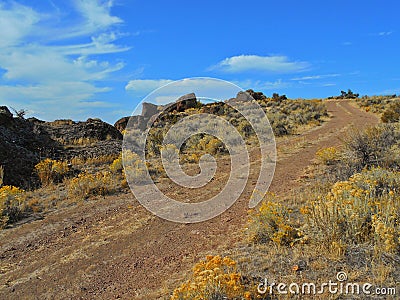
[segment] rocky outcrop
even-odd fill
[[[129,121],[129,126],[133,129],[138,129],[143,131],[151,125],[154,121],[159,113],[165,114],[173,112],[183,112],[190,108],[194,108],[198,107],[198,102],[195,93],[191,93],[183,96],[179,98],[175,102],[170,104],[166,106],[160,106],[149,103],[144,102],[142,105],[142,111],[141,115],[134,116],[128,117],[124,117],[118,120],[114,125],[115,128],[121,132],[125,130]]]
[[[197,99],[195,94],[194,93],[190,93],[180,97],[176,102],[168,105],[164,112],[165,113],[176,111],[177,112],[183,112],[188,109],[192,108],[196,108],[198,105]]]
[[[71,120],[59,120],[52,122],[47,122],[32,118],[27,119],[19,118],[14,118],[6,106],[0,107],[0,165],[4,167],[4,185],[12,185],[21,187],[27,189],[34,187],[38,184],[38,179],[34,171],[34,166],[39,162],[45,158],[59,159],[63,160],[78,156],[83,158],[94,157],[111,154],[116,154],[121,151],[122,141],[122,135],[115,127],[98,119],[89,119],[84,122],[75,122]]]
[[[114,127],[119,131],[122,133],[125,129],[127,126],[128,122],[130,118],[131,117],[124,117],[120,119],[116,122],[115,121]]]
[[[136,129],[143,131],[147,128],[148,123],[151,118],[159,113],[159,109],[161,109],[161,107],[150,103],[144,102],[142,104],[142,110],[141,115],[137,115],[129,117],[124,117],[118,120],[114,125],[115,128],[121,132],[125,130],[129,123],[131,128]]]
[[[89,119],[84,122],[75,122],[71,120],[60,120],[51,122],[40,123],[36,125],[48,133],[48,134],[52,139],[60,141],[64,144],[73,144],[80,140],[84,141],[85,140],[99,141],[110,140],[122,140],[122,134],[113,126],[109,124],[98,119]]]
[[[152,118],[151,117],[159,112],[158,110],[158,106],[157,105],[145,102],[143,102],[142,105],[142,111],[141,116],[142,116],[146,119]]]

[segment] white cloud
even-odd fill
[[[95,0],[74,0],[73,5],[75,9],[79,15],[81,19],[77,24],[70,24],[68,31],[62,30],[52,37],[56,40],[61,39],[72,38],[76,37],[85,36],[97,33],[99,31],[105,30],[123,23],[123,20],[118,17],[111,15],[111,9],[113,6],[113,1]]]
[[[123,23],[121,19],[110,14],[113,1],[81,0],[74,1],[76,11],[72,12],[80,18],[63,19],[53,15],[40,13],[30,7],[12,2],[8,6],[0,2],[0,27],[2,31],[0,38],[0,68],[3,72],[0,82],[0,101],[4,103],[19,103],[19,107],[27,106],[29,110],[39,112],[43,110],[43,103],[46,103],[46,120],[55,115],[58,110],[58,118],[69,112],[81,112],[75,116],[82,116],[82,110],[89,110],[95,104],[102,106],[101,102],[92,100],[97,94],[110,91],[110,88],[100,84],[110,73],[120,70],[125,66],[122,62],[113,63],[99,58],[93,59],[89,56],[127,51],[129,47],[122,47],[115,43],[123,35],[113,31],[113,26]],[[59,14],[61,10],[55,9],[54,14]],[[79,37],[78,42],[74,42],[73,37]],[[60,105],[65,105],[65,109],[60,110]]]
[[[227,58],[223,60],[214,66],[210,67],[210,70],[219,70],[224,72],[233,73],[237,73],[249,71],[262,71],[278,73],[289,73],[303,71],[307,69],[311,65],[307,62],[295,61],[290,61],[288,57],[284,56],[269,56],[247,55],[240,55]]]
[[[125,88],[127,91],[131,91],[140,94],[146,94],[151,92],[156,89],[161,87],[172,82],[173,82],[173,80],[167,79],[136,79],[134,80],[130,80],[126,86]]]
[[[7,6],[5,3],[0,3],[0,26],[1,30],[0,39],[0,48],[13,46],[17,44],[26,36],[33,30],[33,25],[39,22],[40,18],[40,14],[39,14],[32,9],[28,7],[19,4],[15,2],[13,2]]]
[[[4,85],[0,86],[0,99],[7,99],[7,105],[18,108],[22,108],[28,110],[29,114],[39,118],[50,120],[61,118],[84,119],[91,115],[87,110],[93,106],[100,107],[106,107],[110,104],[99,101],[89,101],[95,93],[109,92],[109,88],[96,87],[90,83],[75,81],[69,82],[60,82],[54,85],[49,84],[47,85]],[[62,115],[60,117],[60,111]],[[73,93],[70,92],[72,89]]]

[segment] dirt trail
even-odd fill
[[[0,232],[0,299],[156,299],[154,291],[166,286],[165,281],[176,279],[182,270],[187,270],[206,252],[212,252],[219,247],[226,247],[238,240],[240,231],[247,219],[247,204],[258,174],[253,170],[245,190],[239,200],[225,214],[206,222],[188,225],[172,223],[153,216],[140,206],[130,194],[117,195],[51,213],[42,219]],[[320,148],[339,144],[344,131],[350,126],[361,127],[377,123],[378,119],[374,115],[362,111],[346,101],[327,101],[328,110],[332,116],[331,120],[323,125],[299,135],[278,141],[278,160],[275,174],[270,190],[280,195],[287,193],[297,185],[297,180],[315,156],[315,152]],[[252,154],[252,163],[257,167],[258,153]],[[216,179],[217,189],[220,182]]]

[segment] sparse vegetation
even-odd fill
[[[389,123],[400,122],[400,101],[390,104],[389,106],[383,113],[381,118],[382,122],[387,123]]]
[[[269,194],[258,209],[250,212],[250,218],[245,229],[247,246],[238,246],[234,251],[233,259],[241,262],[237,264],[237,271],[246,281],[242,283],[238,299],[259,299],[263,296],[253,291],[261,278],[257,276],[261,268],[268,269],[268,278],[274,277],[280,282],[291,282],[296,274],[304,274],[301,278],[295,277],[298,282],[302,282],[304,278],[324,281],[332,276],[332,269],[339,264],[351,276],[356,276],[356,281],[370,282],[374,284],[398,285],[400,248],[400,214],[399,127],[394,125],[379,125],[362,131],[352,130],[344,141],[344,146],[341,150],[333,147],[320,149],[316,154],[317,164],[325,167],[309,183],[309,188],[296,197],[296,201],[290,201],[286,196],[287,205],[273,195]],[[294,263],[290,256],[301,257],[299,262]],[[189,287],[187,282],[178,291]],[[171,299],[197,299],[192,297]],[[292,271],[282,270],[282,266]],[[202,299],[215,299],[209,296]],[[220,286],[218,281],[214,286]],[[363,268],[360,272],[360,263]]]

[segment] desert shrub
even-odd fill
[[[255,133],[250,123],[246,120],[242,120],[238,125],[238,130],[241,135],[245,137],[249,137],[250,135],[254,135]]]
[[[68,196],[71,198],[86,199],[92,195],[105,195],[110,194],[115,191],[116,185],[114,181],[110,172],[99,172],[92,174],[85,172],[86,173],[81,173],[76,177],[70,180],[68,186]]]
[[[166,144],[161,147],[161,154],[164,160],[165,160],[168,162],[172,162],[173,158],[176,156],[180,157],[179,156],[179,149],[173,144]]]
[[[4,227],[6,224],[15,222],[15,221],[19,220],[22,215],[23,207],[22,209],[23,203],[23,197],[24,191],[16,187],[12,186],[4,186],[0,188],[0,228]]]
[[[268,201],[264,201],[257,211],[249,216],[250,217],[247,228],[247,234],[250,241],[256,243],[266,243],[271,241],[279,245],[285,245],[290,246],[299,241],[301,237],[301,233],[298,228],[295,227],[290,219],[291,215],[291,211],[283,205],[277,202]]]
[[[126,178],[129,182],[136,183],[144,183],[146,182],[147,174],[147,169],[151,166],[147,166],[145,162],[139,157],[139,155],[133,152],[129,151],[125,151],[122,155],[125,163],[125,167],[124,172]]]
[[[110,167],[110,171],[113,173],[117,173],[122,171],[123,169],[122,157],[122,153],[111,163]]]
[[[372,243],[378,252],[380,248],[384,251],[399,253],[400,247],[400,172],[392,171],[380,168],[373,168],[369,170],[365,170],[350,177],[349,180],[336,182],[328,193],[320,195],[308,201],[307,205],[301,210],[307,221],[309,234],[319,241],[333,248],[343,248],[347,245],[366,243]]]
[[[345,151],[344,155],[355,165],[357,171],[360,171],[363,167],[380,166],[385,167],[387,163],[387,153],[390,148],[399,143],[400,137],[400,130],[394,126],[388,125],[380,125],[369,128],[364,131],[354,130],[350,134],[345,141]]]
[[[383,113],[381,117],[382,122],[386,123],[399,122],[400,122],[400,102],[398,102],[390,105]]]
[[[329,148],[324,148],[319,150],[316,152],[316,156],[319,161],[324,164],[329,165],[333,164],[339,157],[339,154],[336,148],[334,147],[327,147]]]
[[[237,270],[236,262],[228,257],[223,257],[216,255],[218,256],[207,256],[206,260],[200,262],[193,267],[193,274],[191,278],[173,291],[171,298],[171,300],[190,299],[202,300],[209,299],[251,299],[249,294],[244,292],[244,287],[241,281],[241,275]],[[245,298],[241,296],[245,294]]]
[[[197,145],[197,149],[205,152],[211,154],[226,153],[228,152],[222,141],[215,137],[210,135],[205,135],[199,142]]]
[[[48,185],[48,184],[60,181],[64,175],[68,172],[69,168],[67,162],[63,162],[47,158],[47,159],[44,160],[38,163],[35,167],[35,169],[43,185]]]

